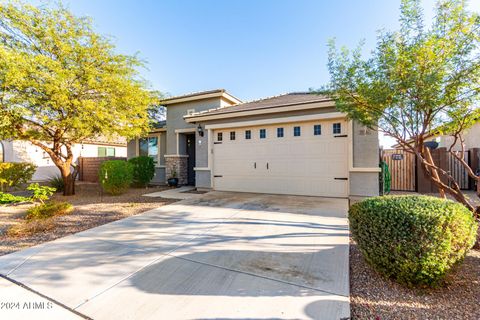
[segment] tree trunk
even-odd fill
[[[434,165],[433,159],[429,148],[428,147],[424,147],[425,158],[427,162],[433,165]],[[435,168],[430,168],[431,174],[434,178],[440,180],[440,178],[438,172]],[[439,193],[441,198],[446,198],[445,191],[445,190],[440,187],[438,187]]]
[[[69,167],[68,169],[62,170],[62,177],[64,184],[64,188],[63,195],[66,196],[74,195],[75,193],[75,179]]]

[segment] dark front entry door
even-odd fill
[[[191,185],[195,185],[195,173],[194,169],[195,165],[195,146],[196,148],[195,141],[195,134],[187,134],[186,137],[187,152],[188,158],[188,184]]]

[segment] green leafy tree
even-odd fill
[[[74,163],[72,148],[74,144],[90,139],[101,137],[114,138],[121,136],[128,138],[137,137],[148,131],[150,123],[148,113],[152,106],[158,102],[158,94],[149,90],[145,82],[139,76],[137,69],[144,63],[134,56],[121,55],[114,52],[114,45],[106,38],[94,33],[90,19],[76,17],[60,4],[54,7],[36,7],[18,2],[0,3],[0,138],[5,138],[26,140],[45,151],[59,169],[65,185],[64,195],[74,194],[74,181],[79,166]]]
[[[478,15],[468,11],[464,0],[449,0],[437,1],[435,15],[432,24],[428,29],[424,24],[423,15],[419,0],[401,0],[400,30],[394,32],[380,31],[376,48],[366,60],[361,56],[362,44],[352,52],[345,48],[337,50],[334,41],[330,42],[329,60],[328,65],[331,77],[331,81],[328,87],[321,91],[330,95],[335,99],[337,108],[368,127],[375,128],[386,135],[394,138],[403,149],[416,155],[420,161],[422,166],[444,197],[446,192],[477,214],[480,214],[480,207],[466,197],[450,173],[440,168],[432,159],[429,149],[424,146],[424,139],[428,133],[451,135],[453,143],[447,150],[463,164],[472,179],[480,182],[463,158],[463,142],[462,133],[480,119],[479,99],[480,94],[480,19]]]

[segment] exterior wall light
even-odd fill
[[[204,131],[200,124],[199,124],[197,128],[197,131],[200,137],[203,137],[204,135]]]

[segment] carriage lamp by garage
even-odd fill
[[[199,124],[197,128],[197,131],[200,137],[203,137],[204,136],[204,132],[203,129],[200,124]]]

